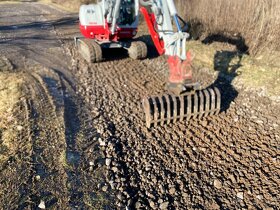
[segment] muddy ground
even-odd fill
[[[0,209],[34,209],[38,208],[61,209],[153,209],[278,209],[280,198],[280,128],[280,109],[278,104],[266,97],[259,97],[258,93],[245,91],[232,85],[232,81],[238,75],[226,75],[206,69],[195,69],[195,77],[205,86],[216,86],[222,91],[223,111],[220,115],[207,118],[201,121],[195,120],[146,129],[141,104],[142,97],[146,95],[154,95],[164,90],[166,71],[165,58],[157,56],[153,47],[149,44],[149,58],[139,62],[126,57],[126,52],[121,50],[104,51],[104,62],[88,65],[75,51],[73,37],[78,34],[77,15],[67,13],[48,6],[36,3],[22,3],[20,4],[2,4],[0,8],[0,54],[12,62],[16,72],[21,75],[25,82],[22,88],[24,95],[13,110],[13,120],[10,126],[17,130],[17,138],[10,143],[17,145],[11,154],[8,147],[0,151],[6,158],[0,161]],[[139,35],[139,39],[150,41],[144,30]],[[3,127],[0,132],[6,132]]]

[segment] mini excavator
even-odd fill
[[[193,118],[199,118],[220,113],[221,103],[221,96],[218,88],[209,88],[201,90],[198,83],[194,83],[192,75],[192,56],[190,52],[186,50],[186,40],[190,37],[186,31],[187,25],[182,18],[179,17],[173,0],[100,0],[95,4],[85,5],[81,5],[79,14],[81,37],[75,37],[75,41],[78,51],[86,61],[90,63],[102,61],[102,48],[123,48],[127,50],[129,56],[133,59],[143,59],[147,57],[147,46],[144,42],[133,39],[137,33],[139,21],[139,12],[140,10],[147,24],[151,37],[159,55],[166,55],[169,68],[169,74],[166,88],[168,93],[158,96],[150,96],[143,99],[142,104],[144,109],[147,127],[154,125],[161,125]]]

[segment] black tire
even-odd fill
[[[148,49],[147,51],[147,46],[144,42],[140,41],[133,41],[135,42],[131,42],[131,46],[128,49],[128,53],[130,58],[137,60],[138,59],[145,59],[147,57]]]
[[[84,59],[89,63],[96,63],[102,61],[102,49],[100,45],[94,41],[89,39],[83,39],[85,40],[79,39],[77,43],[78,49],[79,52]]]

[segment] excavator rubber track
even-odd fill
[[[100,45],[93,40],[89,39],[78,39],[77,42],[77,47],[78,51],[85,60],[89,63],[97,63],[102,61],[102,50]]]
[[[192,118],[200,118],[206,117],[210,115],[215,115],[219,113],[221,108],[221,95],[219,89],[215,87],[216,88],[208,88],[203,90],[199,90],[188,92],[178,95],[173,95],[167,94],[160,96],[148,97],[144,98],[142,104],[144,109],[146,120],[146,125],[149,129],[152,126],[174,123],[177,121],[189,120]]]

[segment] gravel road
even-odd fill
[[[142,61],[131,60],[123,50],[104,51],[104,62],[88,65],[76,52],[72,39],[78,33],[77,16],[37,3],[23,3],[19,4],[2,4],[0,8],[0,54],[9,58],[19,71],[24,72],[27,81],[26,90],[26,106],[29,111],[26,120],[30,133],[27,161],[12,164],[8,167],[1,166],[0,175],[5,177],[11,170],[25,172],[24,181],[10,179],[0,185],[4,190],[13,185],[13,190],[0,197],[0,208],[6,209],[31,207],[35,209],[41,204],[53,208],[96,209],[100,208],[115,209],[241,209],[278,209],[280,205],[280,108],[278,104],[253,92],[247,92],[230,84],[236,78],[206,69],[195,69],[195,77],[205,86],[216,86],[222,91],[223,105],[223,113],[201,120],[195,120],[146,129],[141,104],[142,97],[149,94],[153,95],[163,92],[166,72],[165,58],[156,56],[153,46],[149,46],[149,58]],[[139,35],[139,39],[150,41],[144,30]],[[22,187],[16,187],[14,182]]]

